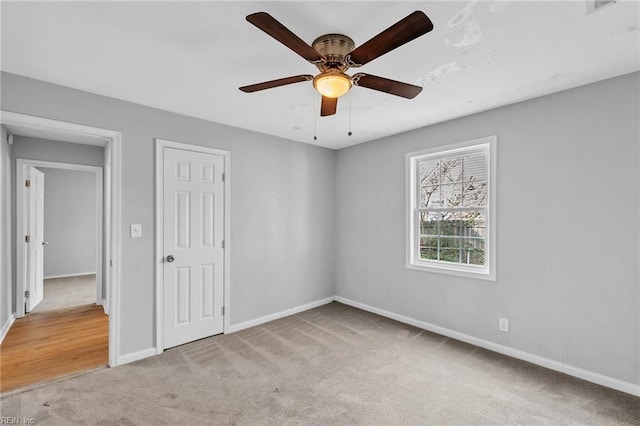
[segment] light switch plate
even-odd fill
[[[133,238],[138,238],[142,236],[142,229],[141,224],[131,224],[130,227],[130,237]]]

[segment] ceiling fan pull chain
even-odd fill
[[[316,141],[317,139],[317,106],[318,100],[317,93],[314,89],[313,92],[313,122],[313,140]]]
[[[349,92],[349,121],[348,132],[348,136],[352,136],[352,94],[353,93]]]

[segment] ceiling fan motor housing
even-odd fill
[[[344,57],[355,48],[355,43],[350,37],[340,34],[327,34],[316,38],[312,44],[312,48],[325,58],[324,62],[316,65],[322,71],[329,69],[337,69],[344,71],[349,67],[345,62]]]

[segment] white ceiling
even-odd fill
[[[640,70],[640,2],[622,0],[588,14],[587,1],[552,1],[390,2],[241,2],[1,2],[2,70],[124,100],[302,142],[336,149],[634,71]],[[338,113],[330,117],[315,117],[319,108],[310,81],[250,94],[239,92],[238,86],[299,74],[316,74],[316,68],[245,20],[247,14],[265,10],[308,43],[324,33],[344,33],[359,45],[415,10],[423,10],[434,23],[435,30],[357,69],[363,72],[424,86],[423,92],[413,101],[358,87],[339,100]],[[349,137],[350,104],[353,136]],[[313,140],[315,120],[318,140]]]

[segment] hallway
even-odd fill
[[[96,274],[88,274],[86,275],[44,279],[44,297],[41,303],[36,306],[31,312],[34,313],[40,313],[88,305],[96,303]]]

